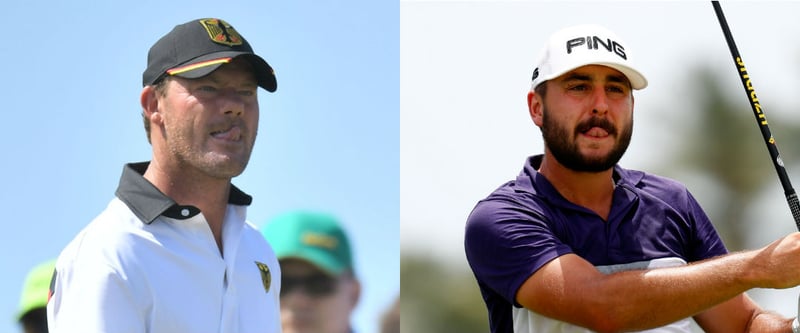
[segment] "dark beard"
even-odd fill
[[[557,161],[568,169],[579,172],[591,172],[595,173],[605,171],[615,166],[624,154],[629,145],[632,134],[633,120],[618,133],[616,128],[606,118],[594,117],[577,125],[572,133],[565,128],[558,125],[548,116],[548,109],[543,107],[543,124],[541,128],[544,142],[546,146]],[[581,154],[575,140],[576,134],[583,132],[593,127],[599,127],[618,138],[617,144],[607,156],[596,158],[589,158]]]

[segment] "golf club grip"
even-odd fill
[[[796,226],[800,231],[800,223],[798,223],[798,216],[800,216],[800,202],[796,193],[790,193],[792,194],[786,196],[788,202],[793,216],[795,221]]]
[[[782,186],[793,217],[798,230],[800,230],[800,204],[796,193],[792,186],[779,153],[776,142],[770,131],[766,117],[760,105],[753,85],[737,47],[736,46],[732,35],[720,5],[718,1],[712,1],[712,5],[714,9],[720,25],[722,29],[735,65],[736,66],[744,89],[759,127]]]

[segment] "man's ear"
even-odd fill
[[[351,296],[351,308],[355,308],[359,301],[361,297],[361,286],[360,281],[354,278],[352,278],[351,284],[351,291],[350,289]]]
[[[152,122],[160,123],[162,119],[161,113],[159,111],[159,106],[158,93],[154,86],[149,85],[144,87],[141,93],[140,101],[143,111],[144,116]]]
[[[542,115],[543,103],[542,99],[540,95],[536,94],[534,90],[530,90],[527,96],[527,100],[529,109],[529,114],[535,125],[542,127]]]

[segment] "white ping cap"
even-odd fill
[[[623,73],[629,80],[633,89],[639,90],[647,87],[647,80],[634,66],[631,60],[631,52],[627,44],[618,36],[609,30],[599,25],[579,25],[560,30],[552,35],[542,51],[532,78],[532,89],[544,82],[557,77],[584,65],[604,65],[615,69]]]

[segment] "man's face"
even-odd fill
[[[22,325],[24,333],[48,333],[47,320],[47,316],[46,307],[38,307],[40,308],[35,308],[26,313],[21,319],[20,322]]]
[[[590,65],[581,67],[552,80],[547,81],[547,93],[541,105],[541,118],[537,123],[541,128],[546,147],[559,163],[572,170],[583,172],[600,172],[612,168],[624,154],[630,142],[633,123],[633,99],[629,82],[621,72],[605,66]]]
[[[330,276],[306,260],[294,259],[285,259],[280,261],[282,281],[280,301],[281,305],[281,320],[284,333],[347,333],[350,327],[350,315],[358,300],[359,292],[358,282],[348,273],[337,276]]]
[[[163,118],[163,140],[170,159],[179,167],[187,170],[196,170],[215,178],[232,178],[242,173],[248,162],[256,139],[259,115],[257,96],[257,82],[248,63],[242,60],[234,60],[233,62],[223,65],[207,76],[196,79],[188,79],[175,77],[167,83],[165,96],[159,96],[159,109]]]

